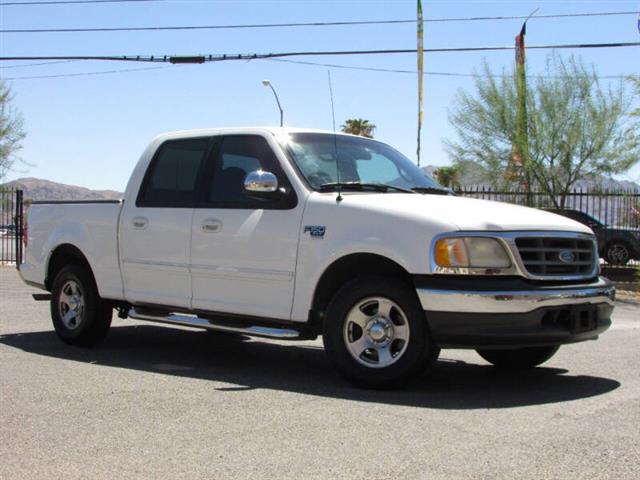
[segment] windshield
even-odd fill
[[[288,136],[284,146],[310,185],[317,190],[339,183],[343,185],[352,183],[388,185],[408,190],[416,188],[445,190],[436,181],[430,178],[406,157],[388,145],[365,138],[319,133],[293,133]]]

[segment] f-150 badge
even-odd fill
[[[304,227],[304,233],[305,233],[309,232],[311,237],[318,238],[323,238],[325,234],[326,230],[325,226],[312,225],[308,225]]]

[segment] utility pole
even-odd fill
[[[417,156],[417,166],[420,167],[421,139],[421,131],[423,114],[422,110],[423,90],[423,16],[421,0],[417,0],[417,52],[418,56],[417,60],[418,72],[418,116],[417,139],[417,148],[416,152]]]

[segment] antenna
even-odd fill
[[[331,104],[332,120],[334,136],[334,153],[336,160],[336,173],[337,189],[338,195],[335,202],[340,202],[344,199],[341,194],[340,174],[340,170],[338,160],[338,153],[337,140],[335,118],[335,114],[334,103],[330,70],[327,70],[329,87],[330,96]]]

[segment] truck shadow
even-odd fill
[[[52,331],[2,335],[0,343],[29,353],[96,365],[96,378],[101,374],[97,366],[114,367],[228,383],[233,386],[216,387],[217,391],[235,395],[251,389],[269,389],[351,400],[440,409],[473,409],[502,408],[563,402],[605,394],[619,387],[620,383],[612,379],[581,375],[569,375],[566,370],[542,367],[526,372],[503,372],[486,365],[480,365],[447,359],[447,351],[430,372],[405,389],[390,391],[374,391],[355,388],[336,374],[319,344],[306,343],[285,344],[250,340],[243,337],[218,336],[203,332],[144,325],[113,327],[104,344],[89,350],[63,345]]]

